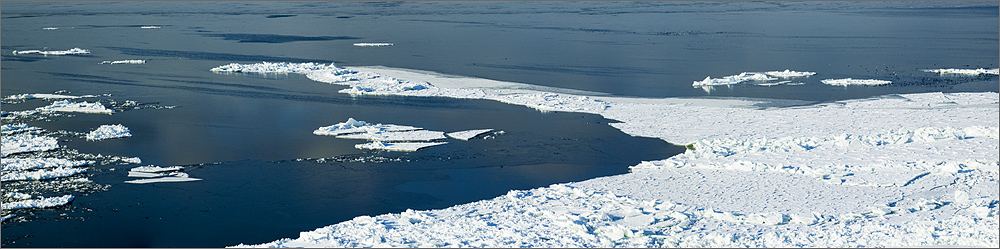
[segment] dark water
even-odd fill
[[[77,200],[61,208],[12,211],[18,216],[3,223],[3,247],[208,247],[267,242],[359,216],[444,207],[499,196],[509,191],[622,173],[642,160],[664,159],[684,149],[659,140],[631,137],[612,128],[600,116],[569,113],[545,113],[493,101],[373,96],[353,97],[336,92],[343,87],[314,82],[297,75],[227,75],[210,73],[209,68],[234,62],[336,62],[339,66],[380,65],[631,96],[654,97],[731,96],[827,101],[897,93],[940,91],[998,91],[997,77],[941,77],[918,69],[998,67],[998,4],[994,2],[579,2],[81,2],[2,2],[2,96],[26,93],[111,94],[92,99],[117,109],[114,115],[73,114],[23,122],[57,132],[62,146],[77,153],[140,157],[143,165],[186,166],[185,172],[204,181],[138,185],[124,184],[127,169],[138,165],[91,165],[85,176],[106,190],[55,189],[44,195],[76,194]],[[460,140],[410,153],[361,151],[352,146],[363,141],[312,135],[314,129],[351,118],[372,122],[408,125],[445,132],[487,128],[505,131],[491,139]],[[742,85],[705,90],[691,87],[692,81],[754,71],[787,69],[820,73],[803,81],[806,85],[765,87]],[[103,124],[120,124],[130,128],[133,137],[94,142],[66,133],[87,132]],[[820,84],[819,79],[848,77],[894,80],[894,85],[878,87],[837,87]],[[65,50],[76,47],[92,50],[92,54],[59,56],[11,55],[11,50]],[[3,111],[27,110],[52,103],[43,99],[3,105]],[[146,59],[143,65],[98,65],[103,60]],[[355,42],[393,42],[391,47],[354,47]],[[161,29],[140,29],[151,24]]]

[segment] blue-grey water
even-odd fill
[[[311,81],[299,75],[232,75],[211,73],[207,69],[234,62],[335,62],[340,66],[382,65],[635,97],[742,97],[829,101],[898,93],[984,91],[1000,91],[996,76],[940,76],[919,70],[940,68],[996,68],[1000,63],[998,43],[1000,8],[996,2],[2,2],[0,7],[2,95],[63,92],[73,95],[102,95],[94,99],[117,110],[114,115],[76,114],[3,120],[3,125],[22,122],[45,129],[65,147],[59,151],[16,155],[11,157],[109,155],[142,158],[142,164],[111,163],[90,165],[84,176],[95,183],[86,187],[64,188],[25,182],[3,183],[3,193],[15,190],[48,196],[72,194],[78,197],[70,204],[59,208],[5,211],[16,216],[3,222],[3,247],[208,247],[267,242],[359,216],[444,207],[498,196],[510,191],[623,173],[642,160],[664,159],[684,149],[657,139],[632,137],[613,128],[600,116],[572,113],[547,113],[491,101],[383,96],[350,96],[336,92],[343,87]],[[504,133],[490,133],[491,139],[458,140],[413,152],[362,151],[352,147],[362,141],[312,135],[314,129],[351,118],[372,122],[408,125],[439,131],[491,128]],[[818,72],[800,85],[692,88],[692,81],[750,72],[786,69]],[[125,184],[127,169],[141,165],[186,166],[185,172],[203,181],[179,183]],[[132,137],[90,142],[75,134],[119,122],[131,129]],[[822,79],[847,77],[892,80],[892,85],[872,87],[836,87],[818,82]],[[91,55],[12,55],[13,50],[66,50],[76,47],[91,50]],[[27,110],[52,103],[45,99],[3,103],[3,111]],[[100,61],[144,58],[145,65],[101,65]],[[355,47],[357,42],[392,42],[391,47]]]

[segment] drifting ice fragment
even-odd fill
[[[98,102],[90,103],[86,102],[78,103],[74,103],[67,100],[63,100],[61,101],[57,101],[52,104],[48,106],[36,108],[37,111],[49,111],[72,112],[95,113],[103,113],[110,114],[114,112],[113,110],[105,108],[103,105]]]
[[[18,153],[53,150],[58,148],[57,140],[55,138],[44,136],[38,136],[27,134],[18,134],[20,135],[8,136],[3,136],[2,139],[2,157],[6,157],[8,155]]]
[[[811,76],[817,74],[814,72],[801,72],[791,71],[787,69],[783,71],[769,71],[764,73],[768,75],[775,77],[783,78],[802,77],[806,77]]]
[[[143,60],[118,60],[116,61],[103,61],[100,63],[98,64],[143,64],[147,61]]]
[[[423,130],[418,130],[414,131],[409,131],[397,132],[385,131],[360,133],[336,136],[337,138],[350,139],[365,139],[375,141],[395,142],[406,141],[428,141],[446,138],[444,132]]]
[[[139,28],[144,29],[158,29],[162,27],[158,26],[142,26]]]
[[[89,54],[90,52],[89,50],[78,48],[74,48],[69,50],[63,51],[43,51],[39,50],[13,51],[13,54],[17,55],[20,54],[31,54],[36,53],[46,55],[58,55],[81,54]]]
[[[847,78],[843,79],[827,79],[821,80],[822,83],[830,85],[837,85],[841,86],[854,85],[882,85],[891,84],[891,81],[882,80],[866,79],[858,79]]]
[[[250,64],[243,64],[233,63],[210,69],[213,72],[230,72],[253,73],[293,73],[306,74],[311,72],[324,70],[333,71],[337,71],[354,72],[354,71],[338,68],[332,63],[326,65],[319,63],[295,63],[281,62],[277,63],[263,62],[262,63]]]
[[[445,144],[448,142],[408,142],[394,143],[374,142],[368,143],[355,145],[355,148],[360,149],[370,149],[374,150],[377,149],[381,150],[400,151],[406,151],[410,152],[418,150],[424,148],[439,145]]]
[[[479,135],[494,130],[492,129],[481,129],[477,130],[471,130],[463,131],[448,133],[446,135],[453,138],[463,140],[468,140],[475,137]]]
[[[121,124],[115,125],[102,125],[97,129],[87,134],[86,139],[89,140],[102,140],[116,138],[127,137],[131,136],[129,129]]]
[[[95,97],[94,95],[74,96],[67,95],[51,94],[41,94],[35,93],[37,94],[22,94],[9,96],[3,99],[11,100],[30,99],[72,99],[88,97]]]
[[[180,166],[163,167],[155,166],[143,166],[130,169],[128,177],[132,177],[151,178],[149,179],[144,179],[125,181],[125,183],[140,184],[163,182],[177,182],[198,181],[203,179],[189,177],[188,173],[178,172],[169,172],[172,171],[177,171],[184,168]]]
[[[974,75],[987,74],[1000,75],[1000,68],[996,69],[986,69],[982,68],[976,69],[958,69],[952,68],[950,69],[926,69],[922,71],[926,72],[944,74],[959,74]]]
[[[373,47],[388,46],[392,46],[395,44],[391,43],[355,43],[352,45],[362,47]]]
[[[203,179],[188,177],[186,173],[174,173],[170,175],[176,174],[176,176],[171,176],[156,178],[143,179],[135,180],[125,181],[125,183],[140,184],[152,183],[165,182],[181,182],[198,181]]]
[[[30,132],[34,133],[37,131],[43,130],[41,128],[28,126],[27,124],[21,123],[20,124],[4,125],[0,126],[0,132],[4,135],[10,135],[18,133],[26,132]]]
[[[56,178],[66,177],[81,173],[86,172],[86,169],[64,168],[54,168],[56,169],[41,170],[24,172],[18,171],[5,172],[0,179],[0,181],[10,181],[33,180],[40,180]]]
[[[729,76],[722,78],[714,79],[707,77],[701,81],[694,81],[693,86],[697,87],[702,86],[730,85],[748,81],[761,81],[774,80],[775,78],[768,77],[767,75],[760,73],[743,72],[742,74]]]
[[[172,171],[178,171],[184,168],[181,166],[162,167],[156,166],[140,166],[142,167],[137,167],[130,169],[130,172],[137,172],[156,173]]]
[[[93,161],[77,160],[72,160],[56,158],[17,158],[13,159],[4,159],[0,167],[3,171],[24,170],[28,170],[46,168],[67,168],[87,165],[94,162]]]
[[[19,209],[36,208],[44,208],[61,206],[65,205],[74,199],[74,196],[70,195],[65,195],[60,197],[44,197],[39,199],[35,199],[19,201],[7,203],[2,203],[2,209],[5,210]]]
[[[420,128],[409,126],[404,126],[388,124],[372,124],[364,121],[360,121],[350,118],[345,122],[339,123],[329,126],[321,127],[314,131],[313,134],[320,135],[333,135],[333,136],[346,134],[376,132],[394,132],[420,130]]]

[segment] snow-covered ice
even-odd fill
[[[792,71],[788,69],[787,69],[783,71],[769,71],[764,73],[770,76],[782,78],[804,77],[806,77],[811,76],[817,74],[814,72],[802,72]]]
[[[328,126],[321,127],[314,131],[313,134],[320,135],[329,135],[333,136],[356,133],[379,132],[398,132],[420,130],[420,128],[410,126],[406,126],[389,124],[372,124],[364,121],[360,121],[350,118],[347,121]]]
[[[2,157],[6,157],[11,154],[40,151],[45,151],[57,149],[59,148],[57,140],[53,137],[41,136],[37,136],[29,134],[19,134],[15,135],[9,136],[6,135],[2,136]]]
[[[930,93],[887,95],[879,97],[791,107],[758,108],[771,100],[708,99],[647,99],[577,94],[522,84],[382,67],[353,67],[333,76],[333,69],[301,73],[316,81],[346,85],[419,83],[423,89],[386,88],[365,94],[381,94],[489,99],[546,110],[594,113],[620,122],[610,124],[630,135],[659,138],[676,144],[689,144],[695,149],[677,156],[635,165],[631,173],[528,190],[516,190],[499,197],[438,210],[414,211],[361,217],[259,246],[360,247],[818,247],[998,246],[1000,242],[998,214],[1000,155],[997,128],[1000,124],[1000,96],[996,93]]]
[[[81,160],[73,160],[57,158],[12,158],[8,159],[3,159],[0,168],[4,171],[25,170],[29,170],[47,168],[66,168],[82,166],[94,163],[93,161]]]
[[[181,172],[175,172],[173,173],[166,174],[166,176],[154,178],[150,178],[134,180],[125,181],[125,183],[138,184],[156,183],[167,182],[182,182],[199,181],[203,179],[189,177],[188,174]]]
[[[159,29],[162,27],[158,26],[142,26],[139,28],[144,29]]]
[[[446,135],[453,138],[463,140],[468,140],[487,132],[494,130],[492,129],[478,129],[476,130],[470,130],[462,131],[447,133]]]
[[[36,54],[51,55],[60,55],[83,54],[89,54],[90,52],[89,50],[78,48],[73,48],[73,49],[62,51],[49,51],[35,50],[13,51],[13,54],[17,55],[20,54],[33,54],[38,53]]]
[[[388,46],[392,46],[395,44],[391,43],[355,43],[352,45],[362,47],[375,47]]]
[[[447,142],[379,142],[377,141],[368,143],[355,145],[355,148],[360,149],[382,150],[397,151],[406,151],[410,152],[418,150],[424,148],[438,145],[447,144]]]
[[[429,141],[441,139],[446,139],[444,132],[424,130],[416,130],[414,131],[386,131],[370,132],[340,135],[336,138],[349,139],[364,139],[373,141],[390,142],[419,141]]]
[[[75,198],[71,195],[65,195],[58,197],[44,197],[37,199],[33,199],[11,202],[2,204],[2,209],[5,210],[19,209],[38,208],[44,208],[62,206],[67,204]]]
[[[707,77],[701,81],[694,81],[693,86],[697,87],[704,86],[710,86],[729,85],[736,84],[748,81],[762,81],[775,80],[776,78],[769,77],[767,74],[759,73],[748,72],[744,72],[737,75],[728,76],[721,78],[715,78]]]
[[[98,64],[113,64],[111,65],[118,64],[144,64],[147,62],[144,60],[138,60],[132,59],[134,60],[125,60],[107,61],[103,61],[100,63]]]
[[[157,173],[163,172],[178,171],[183,169],[183,167],[181,166],[172,166],[168,167],[152,166],[141,166],[139,167],[132,168],[131,167],[130,172],[136,172]]]
[[[120,124],[114,125],[102,125],[94,131],[89,132],[86,136],[86,140],[102,140],[109,139],[126,137],[130,137],[131,134],[128,128]]]
[[[129,177],[148,178],[146,179],[142,179],[125,181],[125,183],[140,184],[164,182],[181,182],[198,181],[203,179],[189,177],[188,173],[178,172],[184,168],[181,166],[162,167],[158,166],[142,166],[130,169],[128,176]]]
[[[830,85],[846,86],[851,85],[882,85],[891,84],[891,81],[884,80],[866,79],[859,79],[845,78],[843,79],[827,79],[821,80],[822,83]]]
[[[85,101],[78,103],[72,102],[68,100],[60,100],[62,101],[57,101],[50,105],[42,107],[36,108],[37,111],[48,111],[71,112],[95,113],[99,113],[110,114],[115,112],[110,109],[105,108],[100,102],[89,103]]]
[[[0,177],[0,181],[13,181],[36,180],[42,180],[49,179],[66,177],[86,172],[86,169],[74,168],[53,168],[49,169],[44,169],[32,171],[4,171],[2,177]]]
[[[34,133],[44,130],[38,127],[33,127],[23,123],[18,123],[20,124],[16,124],[4,125],[0,126],[0,132],[4,135],[11,135],[25,132]]]
[[[926,69],[921,71],[927,72],[943,74],[955,74],[974,75],[989,74],[996,75],[1000,75],[1000,68],[994,69],[986,69],[982,68],[976,69],[959,69],[952,68],[948,69]]]
[[[93,95],[76,96],[57,94],[48,94],[34,93],[32,94],[23,94],[13,95],[3,98],[9,100],[32,99],[72,99],[92,97],[97,97]]]

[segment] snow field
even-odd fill
[[[103,140],[117,138],[128,137],[132,136],[128,128],[120,124],[116,125],[102,125],[94,131],[89,132],[86,136],[86,140]]]

